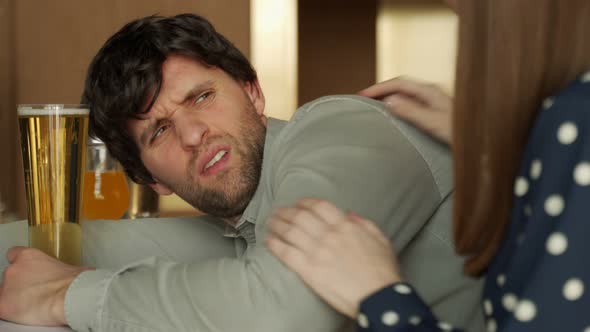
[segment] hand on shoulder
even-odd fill
[[[352,318],[356,317],[361,301],[379,289],[401,280],[398,266],[389,241],[374,223],[353,214],[346,214],[327,201],[307,198],[300,200],[294,207],[279,209],[268,219],[271,233],[267,239],[267,244],[270,250],[288,267],[296,272],[306,284],[312,288],[318,295],[340,312]]]
[[[408,122],[445,144],[451,145],[452,133],[452,108],[453,106],[451,97],[447,94],[439,87],[433,84],[419,82],[415,80],[402,77],[398,77],[374,85],[363,90],[358,93],[360,95],[380,100],[385,103],[388,109],[391,113]]]

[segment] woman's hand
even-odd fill
[[[379,83],[359,92],[360,95],[381,100],[387,105],[389,111],[394,114],[424,131],[435,138],[446,144],[451,145],[452,131],[452,99],[436,85],[423,83],[400,77]]]
[[[295,207],[279,209],[269,218],[270,234],[267,239],[267,244],[271,252],[275,255],[286,265],[297,273],[307,285],[311,287],[315,292],[338,311],[352,318],[356,317],[360,303],[364,298],[383,287],[401,280],[398,270],[397,261],[388,240],[380,230],[371,222],[353,214],[345,214],[329,202],[313,199],[302,199]]]

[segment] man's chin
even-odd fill
[[[185,195],[177,193],[179,197],[198,210],[206,214],[222,218],[232,218],[241,216],[250,201],[251,197],[246,199],[242,197],[228,197],[225,193],[218,191],[208,190],[204,189],[198,193],[192,193]]]
[[[245,209],[240,209],[230,208],[226,206],[210,206],[202,208],[197,208],[202,212],[209,215],[225,219],[232,220],[237,220],[242,214]]]

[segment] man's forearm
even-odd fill
[[[92,274],[103,274],[100,270],[83,274],[67,293],[66,306],[69,313],[68,319],[73,328],[80,331],[171,331],[267,331],[336,330],[345,320],[329,308],[307,289],[300,280],[267,252],[265,248],[259,247],[242,259],[217,259],[191,264],[181,264],[155,258],[145,260],[111,275],[101,275],[107,279],[103,288],[96,288],[96,294],[89,296],[88,291],[102,283],[94,279]],[[86,303],[102,297],[102,304]],[[97,311],[85,310],[89,307],[98,308]]]

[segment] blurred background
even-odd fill
[[[317,97],[330,94],[351,94],[376,82],[403,75],[434,82],[452,94],[456,38],[457,17],[439,0],[124,0],[51,0],[0,0],[0,223],[26,218],[23,177],[16,116],[16,104],[31,103],[78,103],[81,95],[86,69],[91,59],[108,37],[130,20],[152,14],[169,15],[190,12],[207,17],[219,30],[249,57],[257,70],[267,101],[266,115],[287,120],[297,107]],[[160,216],[197,215],[197,211],[173,195],[156,200]],[[131,199],[147,201],[152,198],[142,198],[137,188],[130,188]]]

